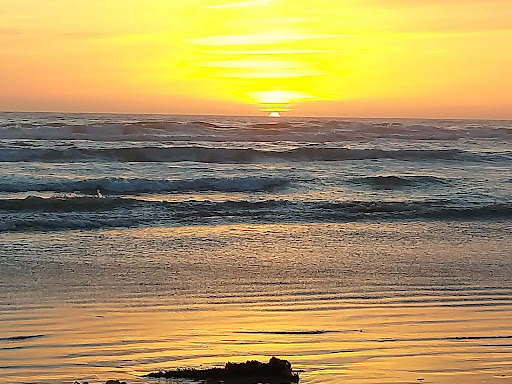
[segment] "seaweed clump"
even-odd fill
[[[185,379],[195,381],[201,381],[210,384],[223,382],[228,383],[234,383],[255,384],[259,383],[272,384],[284,384],[299,383],[299,374],[292,371],[291,362],[272,357],[267,364],[254,360],[243,363],[227,363],[224,368],[196,369],[179,369],[175,370],[154,372],[147,375],[147,377],[154,378],[177,379]]]

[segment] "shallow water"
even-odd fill
[[[291,360],[295,368],[303,370],[302,383],[410,383],[419,381],[435,383],[499,383],[512,380],[512,240],[509,233],[510,222],[478,222],[433,222],[318,224],[296,225],[242,225],[133,229],[45,234],[10,234],[2,236],[0,335],[0,383],[31,382],[58,383],[84,379],[94,383],[114,377],[132,382],[145,382],[140,376],[157,369],[219,365],[228,361],[265,360],[273,355]]]

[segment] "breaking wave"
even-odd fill
[[[290,181],[285,179],[265,177],[238,177],[216,178],[206,178],[178,180],[132,178],[109,177],[96,179],[76,180],[70,180],[66,179],[56,180],[37,179],[15,183],[9,182],[0,183],[0,192],[44,192],[48,191],[60,193],[69,193],[78,192],[88,194],[96,194],[98,190],[105,194],[155,193],[163,192],[172,193],[180,193],[208,191],[221,192],[254,192],[275,190],[286,187]]]
[[[98,228],[143,226],[150,225],[186,225],[230,223],[323,222],[347,222],[365,220],[414,220],[421,219],[444,220],[467,220],[512,219],[512,204],[490,204],[474,206],[456,206],[452,201],[381,201],[297,202],[286,200],[243,201],[186,201],[182,202],[148,201],[133,198],[57,197],[48,198],[28,197],[23,199],[0,199],[0,230],[4,231],[93,229]]]
[[[83,149],[76,148],[68,149],[44,149],[22,148],[0,149],[0,162],[80,162],[103,161],[126,162],[192,162],[215,163],[245,163],[271,161],[334,161],[380,159],[390,159],[407,161],[434,160],[445,160],[476,161],[499,155],[494,154],[476,153],[455,149],[424,150],[416,149],[389,150],[377,149],[323,148],[315,147],[305,147],[281,151],[260,150],[249,148],[212,148],[196,146],[189,147],[172,147],[168,148],[146,147],[133,148]]]

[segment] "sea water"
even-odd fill
[[[226,361],[265,360],[273,356],[290,359],[304,383],[512,383],[512,121],[497,121],[245,117],[145,115],[2,113],[0,117],[0,383],[58,383],[86,380],[92,383],[118,378],[133,383],[146,382],[142,375],[161,369],[223,365]]]

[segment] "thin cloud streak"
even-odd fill
[[[254,1],[248,1],[232,3],[220,4],[221,5],[206,6],[202,8],[209,9],[223,9],[227,8],[246,7],[257,6],[265,4],[270,2],[273,0],[258,0]]]
[[[308,49],[298,50],[274,50],[271,49],[267,50],[227,50],[209,51],[213,54],[226,55],[259,55],[263,56],[270,55],[268,56],[275,55],[283,56],[288,55],[317,54],[324,54],[338,52],[334,50],[322,49],[314,49],[306,50]]]
[[[223,35],[204,37],[191,40],[194,43],[199,45],[222,46],[251,45],[255,45],[276,44],[294,41],[315,40],[358,37],[357,35],[345,34],[280,34],[276,33],[274,34],[270,33],[268,34],[238,35]]]

